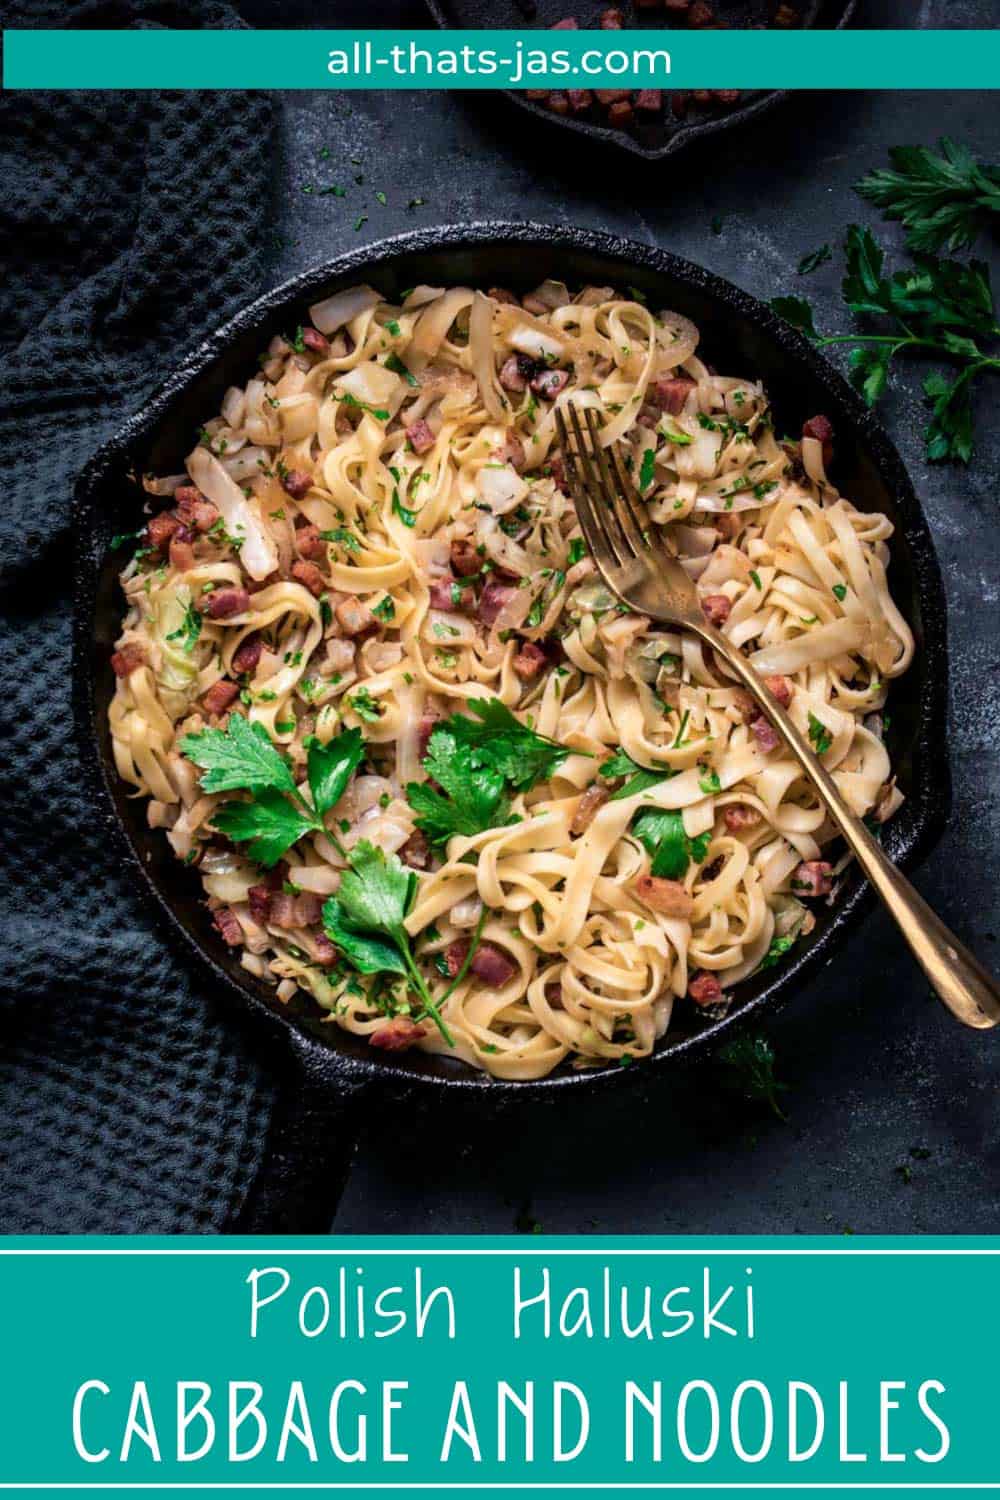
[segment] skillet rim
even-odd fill
[[[414,1070],[370,1056],[355,1056],[336,1044],[336,1029],[328,1026],[329,1042],[293,1014],[279,1011],[245,971],[228,969],[188,928],[146,864],[117,808],[96,714],[93,640],[97,587],[108,560],[105,525],[98,538],[101,486],[129,471],[137,448],[150,440],[173,406],[234,341],[289,307],[300,305],[359,271],[371,272],[391,259],[516,243],[598,256],[673,280],[749,320],[781,353],[807,368],[847,417],[885,487],[893,493],[912,566],[928,669],[912,742],[913,780],[907,799],[914,826],[894,857],[906,869],[926,855],[943,833],[950,810],[950,775],[945,737],[948,669],[945,593],[928,523],[898,452],[879,420],[833,366],[803,337],[762,302],[718,275],[669,251],[597,230],[539,223],[486,220],[468,225],[425,227],[363,245],[295,275],[257,297],[190,350],[151,397],[103,443],[79,475],[73,502],[74,574],[73,700],[78,739],[97,808],[132,871],[140,874],[139,888],[160,918],[165,936],[180,936],[186,949],[213,974],[228,1002],[238,1002],[243,1021],[249,1017],[285,1039],[306,1071],[317,1071],[326,1082],[391,1084],[398,1094],[440,1085],[471,1098],[487,1092],[498,1100],[550,1100],[570,1082],[645,1090],[668,1059],[692,1058],[714,1052],[764,1010],[777,1010],[830,961],[876,899],[855,869],[822,931],[808,947],[774,970],[774,978],[725,1017],[688,1036],[682,1036],[633,1067],[557,1072],[537,1081],[499,1080],[464,1069],[453,1074]]]

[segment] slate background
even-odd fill
[[[622,1089],[614,1100],[571,1100],[557,1119],[507,1118],[501,1133],[428,1104],[418,1117],[379,1106],[363,1134],[333,1230],[339,1233],[502,1232],[811,1233],[993,1232],[998,1208],[1000,1040],[959,1031],[930,994],[880,912],[770,1028],[787,1092],[788,1124],[725,1091],[714,1071],[664,1077],[660,1091],[641,1106]],[[825,241],[836,245],[851,218],[875,220],[850,187],[893,143],[930,142],[942,132],[966,141],[987,160],[1000,157],[996,94],[806,93],[751,129],[658,167],[579,148],[555,129],[541,131],[500,97],[376,93],[283,95],[270,199],[258,205],[265,286],[354,245],[415,225],[511,216],[589,225],[669,247],[766,298],[788,290],[808,291],[821,326],[843,326],[836,262],[803,282],[794,273],[800,256]],[[947,727],[955,781],[955,818],[945,841],[918,875],[919,886],[961,936],[996,967],[1000,862],[998,776],[1000,534],[994,523],[1000,447],[983,401],[980,450],[970,471],[926,466],[919,437],[923,419],[915,376],[898,381],[885,416],[931,519],[950,601],[953,712]],[[987,27],[1000,20],[995,0],[860,0],[860,26]],[[285,0],[279,20],[268,0],[244,0],[237,8],[249,24],[370,26],[374,8],[361,0]],[[232,1110],[233,1144],[259,1151],[274,1090],[268,1059],[255,1058],[246,1091],[256,1108]],[[380,0],[379,26],[425,25],[420,0]],[[155,1163],[136,1161],[117,1165],[130,1178],[157,1192]],[[69,1200],[62,1229],[88,1228],[85,1206]],[[307,191],[333,182],[349,186],[344,200]]]

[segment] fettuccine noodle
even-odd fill
[[[697,640],[625,610],[603,586],[584,547],[556,445],[554,409],[572,400],[599,413],[605,443],[620,443],[652,522],[695,579],[704,608],[766,678],[858,814],[884,821],[900,804],[881,730],[888,682],[908,667],[915,643],[887,588],[889,519],[856,510],[831,479],[828,423],[813,418],[800,441],[779,441],[759,382],[718,374],[698,357],[698,331],[684,318],[591,286],[574,297],[554,280],[519,302],[505,292],[418,287],[395,305],[369,287],[352,288],[311,309],[313,326],[272,342],[245,388],[229,390],[180,474],[145,482],[169,507],[152,517],[139,554],[121,574],[128,607],[114,661],[119,683],[109,712],[116,764],[182,859],[196,866],[221,935],[284,1002],[303,990],[342,1028],[394,1049],[411,1045],[452,1055],[503,1079],[539,1079],[565,1060],[584,1067],[647,1056],[667,1030],[675,1001],[720,1014],[733,985],[782,954],[813,922],[807,900],[831,895],[844,858],[823,853],[837,832],[769,722]],[[346,858],[323,832],[300,839],[271,878],[213,831],[213,810],[226,796],[205,794],[180,739],[237,712],[262,725],[302,779],[309,744],[360,726],[367,756],[326,825],[347,853],[363,838],[418,869],[418,890],[405,924],[424,978],[443,1008],[454,1050],[395,976],[356,974],[323,934],[321,903],[338,888]],[[478,699],[501,701],[526,725],[572,751],[551,778],[513,796],[513,821],[430,849],[406,797],[434,724]],[[668,875],[655,873],[649,809],[659,810],[675,841]],[[475,928],[481,941],[466,975],[453,984]],[[600,774],[608,756],[619,756],[617,775]]]

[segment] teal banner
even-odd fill
[[[1000,1331],[996,1241],[901,1239],[531,1239],[5,1240],[2,1247],[4,1357],[0,1366],[0,1490],[205,1495],[218,1490],[443,1493],[660,1490],[682,1494],[921,1492],[1000,1488],[992,1365]]]
[[[1000,81],[1000,31],[950,30],[849,31],[625,31],[509,30],[432,32],[267,30],[183,31],[37,30],[4,32],[3,84],[7,89],[223,89],[227,88],[336,89],[451,89],[637,87],[767,89],[991,89]]]

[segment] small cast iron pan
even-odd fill
[[[670,111],[669,84],[665,90],[665,107],[659,115],[632,123],[628,129],[612,128],[605,123],[605,112],[596,105],[584,115],[556,116],[543,101],[530,100],[522,89],[501,90],[510,100],[548,126],[558,126],[581,137],[613,146],[648,160],[662,160],[703,139],[738,128],[763,115],[787,97],[787,90],[744,90],[737,106],[727,108],[716,102],[704,105],[691,104],[685,117],[677,120]],[[427,0],[428,9],[441,29],[545,29],[568,17],[576,18],[581,28],[598,28],[600,12],[615,0]],[[844,29],[851,21],[858,0],[791,0],[800,15],[803,29]],[[777,0],[712,0],[717,18],[737,30],[768,26],[777,7]],[[677,26],[668,25],[665,11],[635,9],[634,0],[616,0],[626,15],[626,29],[617,35],[627,37],[627,28],[662,29],[665,37],[688,33],[683,21]]]
[[[93,777],[95,812],[161,915],[165,939],[188,950],[242,1020],[264,1030],[295,1071],[272,1131],[270,1152],[236,1228],[304,1232],[329,1229],[364,1099],[383,1102],[390,1095],[415,1109],[432,1093],[494,1115],[524,1105],[556,1112],[601,1090],[629,1089],[637,1100],[654,1089],[671,1065],[693,1054],[704,1054],[751,1016],[771,1011],[835,957],[846,934],[860,918],[869,892],[854,868],[834,908],[819,908],[816,929],[784,962],[739,985],[730,1015],[713,1025],[682,1001],[667,1037],[651,1059],[627,1070],[561,1071],[538,1083],[506,1083],[485,1078],[446,1058],[411,1052],[391,1061],[308,1010],[281,1007],[269,987],[251,978],[222,944],[203,905],[198,877],[174,858],[162,833],[147,829],[144,801],[130,798],[114,767],[106,714],[115,685],[109,662],[123,608],[117,577],[122,554],[107,550],[111,535],[138,528],[145,498],[133,474],[177,472],[204,417],[216,411],[226,386],[244,382],[271,336],[305,321],[307,305],[339,287],[365,279],[391,299],[413,284],[511,285],[523,292],[553,274],[576,286],[591,283],[638,287],[653,306],[674,308],[700,326],[704,354],[722,369],[762,378],[772,395],[779,431],[797,432],[806,417],[826,412],[837,431],[837,479],[843,491],[862,507],[887,512],[893,520],[891,587],[918,640],[914,666],[892,689],[892,759],[907,800],[885,834],[889,855],[907,867],[931,848],[946,822],[950,802],[945,740],[947,657],[944,594],[929,530],[899,457],[876,418],[818,352],[763,305],[733,285],[665,251],[587,230],[532,224],[486,223],[424,230],[354,250],[265,294],[192,352],[155,397],[91,460],[78,482],[75,518],[75,708],[85,762]]]

